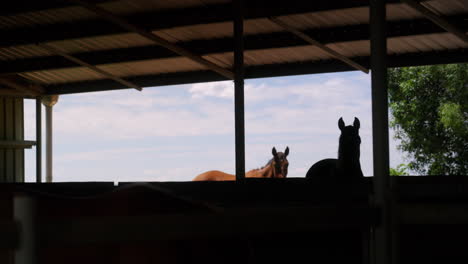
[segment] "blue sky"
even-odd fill
[[[231,173],[235,170],[233,81],[147,88],[142,93],[132,89],[118,91],[100,92],[61,96],[54,109],[54,181],[188,181],[204,171],[216,169]],[[311,165],[321,159],[337,156],[339,130],[336,122],[342,117],[347,125],[353,122],[354,116],[361,120],[361,164],[364,175],[372,175],[372,147],[370,75],[359,72],[346,72],[246,80],[245,99],[246,170],[262,167],[272,157],[271,150],[274,145],[281,152],[289,145],[290,151],[289,160],[290,164],[289,177],[303,177]],[[31,100],[25,100],[25,139],[35,140],[35,103]],[[35,149],[26,150],[26,181],[35,180]],[[404,162],[402,153],[396,150],[396,143],[390,136],[390,151],[391,167]]]

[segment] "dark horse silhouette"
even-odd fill
[[[360,122],[358,118],[355,117],[353,126],[346,126],[342,118],[339,119],[338,126],[341,131],[341,134],[339,140],[338,159],[324,159],[317,162],[309,169],[306,175],[306,178],[311,179],[319,179],[323,181],[342,182],[352,182],[361,179],[363,175],[360,164],[360,149],[361,139],[359,135]]]

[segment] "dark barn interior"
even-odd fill
[[[0,263],[360,263],[467,263],[468,257],[468,181],[466,175],[389,177],[387,68],[468,62],[468,2],[464,0],[348,0],[306,1],[178,0],[164,1],[82,0],[28,1],[18,0],[0,8],[0,126]],[[48,101],[50,112],[56,95],[149,87],[233,79],[235,86],[236,182],[177,182],[123,183],[98,182],[78,183],[51,183],[48,167],[46,177],[42,176],[41,102]],[[304,178],[269,179],[245,179],[244,142],[244,79],[356,70],[371,74],[372,88],[374,175],[354,183],[310,181]],[[37,139],[33,141],[24,140],[23,101],[35,98],[37,107]],[[35,146],[38,164],[36,183],[24,183],[24,150]]]

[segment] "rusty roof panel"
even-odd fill
[[[175,58],[117,63],[97,66],[101,69],[120,77],[125,77],[143,75],[202,70],[206,68],[201,65],[186,58],[179,57]],[[312,45],[305,45],[303,46],[257,50],[251,50],[245,51],[244,57],[246,66],[262,65],[333,59],[331,55]],[[388,38],[388,54],[400,54],[416,52],[435,51],[442,51],[451,49],[468,48],[468,44],[460,40],[449,33],[435,34],[393,38]],[[54,84],[90,80],[103,79],[104,77],[97,73],[84,67],[69,68],[45,71],[28,72],[22,74],[23,77],[38,80],[44,84]],[[369,56],[370,52],[370,45],[369,41],[352,41],[329,44],[328,47],[347,57],[352,57]],[[220,66],[228,69],[232,67],[233,61],[233,52],[211,54],[202,57]]]
[[[57,8],[33,12],[29,12],[8,16],[0,16],[0,29],[8,29],[39,25],[45,25],[57,23],[70,22],[70,23],[97,18],[98,16],[82,7],[78,6],[69,6],[71,7]],[[162,10],[193,7],[212,4],[223,3],[229,3],[229,0],[182,0],[160,1],[142,0],[134,1],[125,1],[108,1],[97,5],[117,15],[127,15],[141,12],[145,12],[155,10]]]
[[[100,66],[101,69],[109,72],[118,76],[133,76],[140,75],[157,73],[159,74],[163,73],[167,73],[179,71],[189,71],[200,70],[205,69],[205,67],[187,58],[183,57],[179,57],[177,58],[164,59],[156,60],[150,60],[127,63],[120,63]]]
[[[468,44],[462,41],[453,35],[449,33],[442,33],[436,34],[424,35],[416,37],[413,36],[407,37],[390,38],[387,43],[388,49],[388,54],[400,54],[412,52],[438,51],[463,48],[468,48]]]
[[[122,78],[137,76],[203,70],[205,67],[186,58],[178,57],[165,59],[136,61],[97,65],[101,69]],[[300,30],[362,24],[367,24],[369,19],[369,8],[350,8],[345,9],[299,14],[278,17],[283,21],[293,27]],[[46,42],[50,45],[68,54],[152,45],[152,41],[133,33],[111,35]],[[298,46],[245,51],[244,57],[246,66],[252,66],[326,60],[333,59],[330,55],[313,45]],[[388,54],[395,54],[453,50],[463,48],[468,48],[468,44],[463,42],[449,33],[408,36],[388,39]],[[63,22],[71,22],[92,18],[93,14],[80,7],[69,7],[9,16],[0,17],[0,28],[16,27]],[[155,34],[171,42],[198,40],[206,40],[233,36],[232,21],[184,26],[155,31]],[[153,10],[189,7],[215,3],[229,3],[229,0],[187,0],[159,1],[141,0],[139,1],[114,1],[101,4],[108,10],[119,15],[131,14]],[[24,72],[21,76],[43,84],[61,84],[80,81],[105,79],[100,74],[81,66],[44,71]],[[53,55],[36,45],[23,45],[11,47],[0,48],[0,60],[4,61]],[[467,0],[425,1],[424,5],[440,15],[468,14]],[[369,56],[370,52],[369,40],[329,43],[327,46],[347,57]],[[247,35],[285,31],[267,18],[249,19],[244,22],[244,34]],[[415,19],[424,17],[408,6],[400,3],[387,5],[387,20],[391,21]],[[203,55],[207,60],[227,69],[233,68],[233,52]]]
[[[280,17],[280,19],[295,28],[300,30],[314,28],[319,28],[335,26],[359,24],[367,23],[368,19],[368,8],[351,8],[347,9],[301,14]],[[131,47],[135,47],[153,44],[152,41],[133,33],[129,33],[86,38],[47,42],[51,45],[69,54],[80,52],[105,50],[118,48]],[[171,42],[187,41],[199,39],[209,39],[232,36],[232,22],[219,23],[196,25],[154,31],[155,34]],[[0,60],[7,60],[43,56],[48,54],[35,45],[24,45],[7,48],[0,48]],[[245,35],[283,31],[284,30],[267,19],[253,19],[245,21]],[[466,5],[462,0],[446,0],[443,5],[438,1],[430,1],[425,4],[441,11],[444,15],[453,14],[457,14],[461,12],[468,12]],[[387,11],[388,20],[395,20],[423,17],[416,11],[404,4],[389,4]],[[201,1],[179,1],[188,6],[197,4],[201,4]],[[72,20],[75,15],[82,16],[81,12],[70,14],[63,14]],[[121,6],[137,4],[123,3],[117,2],[113,5]],[[145,1],[142,2],[134,1],[143,6],[150,4]],[[156,1],[159,2],[172,2],[170,1]],[[29,19],[34,19],[33,15]],[[107,3],[103,5],[111,5]],[[71,8],[64,8],[67,10]]]
[[[432,11],[438,14],[439,15],[444,15],[457,14],[465,12],[468,12],[468,2],[465,0],[431,0],[433,1],[422,2],[421,4]]]
[[[48,25],[56,23],[63,23],[61,22],[71,23],[97,17],[94,14],[80,7],[70,7],[68,8],[64,8],[41,11],[24,13],[16,15],[10,16],[0,16],[0,29],[11,29],[25,27],[33,27],[37,25]]]
[[[99,65],[98,68],[119,77],[135,76],[149,74],[158,74],[182,71],[192,71],[205,69],[203,66],[184,57],[179,57],[177,58],[141,61],[136,62],[118,63],[106,65]],[[55,84],[80,81],[91,80],[105,79],[105,77],[94,71],[85,67],[75,67],[73,68],[61,69],[45,71],[40,71],[21,73],[22,77],[38,80],[43,84]]]
[[[110,35],[97,37],[76,39],[68,40],[47,42],[47,44],[68,54],[83,52],[106,50],[129,47],[136,47],[154,44],[153,42],[135,33],[128,33],[126,34]],[[38,57],[52,55],[47,51],[36,45],[20,45],[15,47],[0,48],[0,60],[8,60],[25,58]]]

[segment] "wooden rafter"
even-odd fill
[[[88,3],[84,1],[76,0],[68,0],[71,2],[79,5],[91,11],[113,23],[127,30],[138,34],[154,42],[159,45],[176,53],[180,55],[188,58],[212,70],[229,79],[234,79],[234,73],[231,71],[224,68],[205,59],[200,56],[157,36],[151,32],[138,27],[117,16],[110,12],[95,5]]]
[[[32,148],[32,146],[36,145],[36,142],[35,141],[21,140],[16,141],[14,140],[0,140],[0,149],[24,149],[28,148],[28,149]]]
[[[35,96],[28,94],[26,94],[22,92],[16,90],[10,89],[1,89],[0,87],[0,96],[11,97],[29,98],[34,98]]]
[[[270,17],[269,20],[286,30],[290,32],[309,43],[317,47],[332,56],[339,60],[340,60],[354,68],[361,71],[365,73],[369,73],[369,70],[363,66],[357,63],[343,55],[337,52],[316,40],[312,38],[300,31],[294,28],[275,17]]]
[[[468,43],[468,37],[464,31],[453,25],[446,20],[427,8],[418,2],[411,0],[400,0],[412,8],[416,10],[433,22],[448,32],[452,33],[453,34],[466,43]]]
[[[43,43],[37,45],[53,53],[61,56],[80,65],[88,68],[96,72],[97,72],[106,77],[113,80],[126,86],[134,88],[140,91],[143,89],[139,86],[131,82],[125,80],[99,68],[83,61],[75,57],[65,53],[49,45]]]

